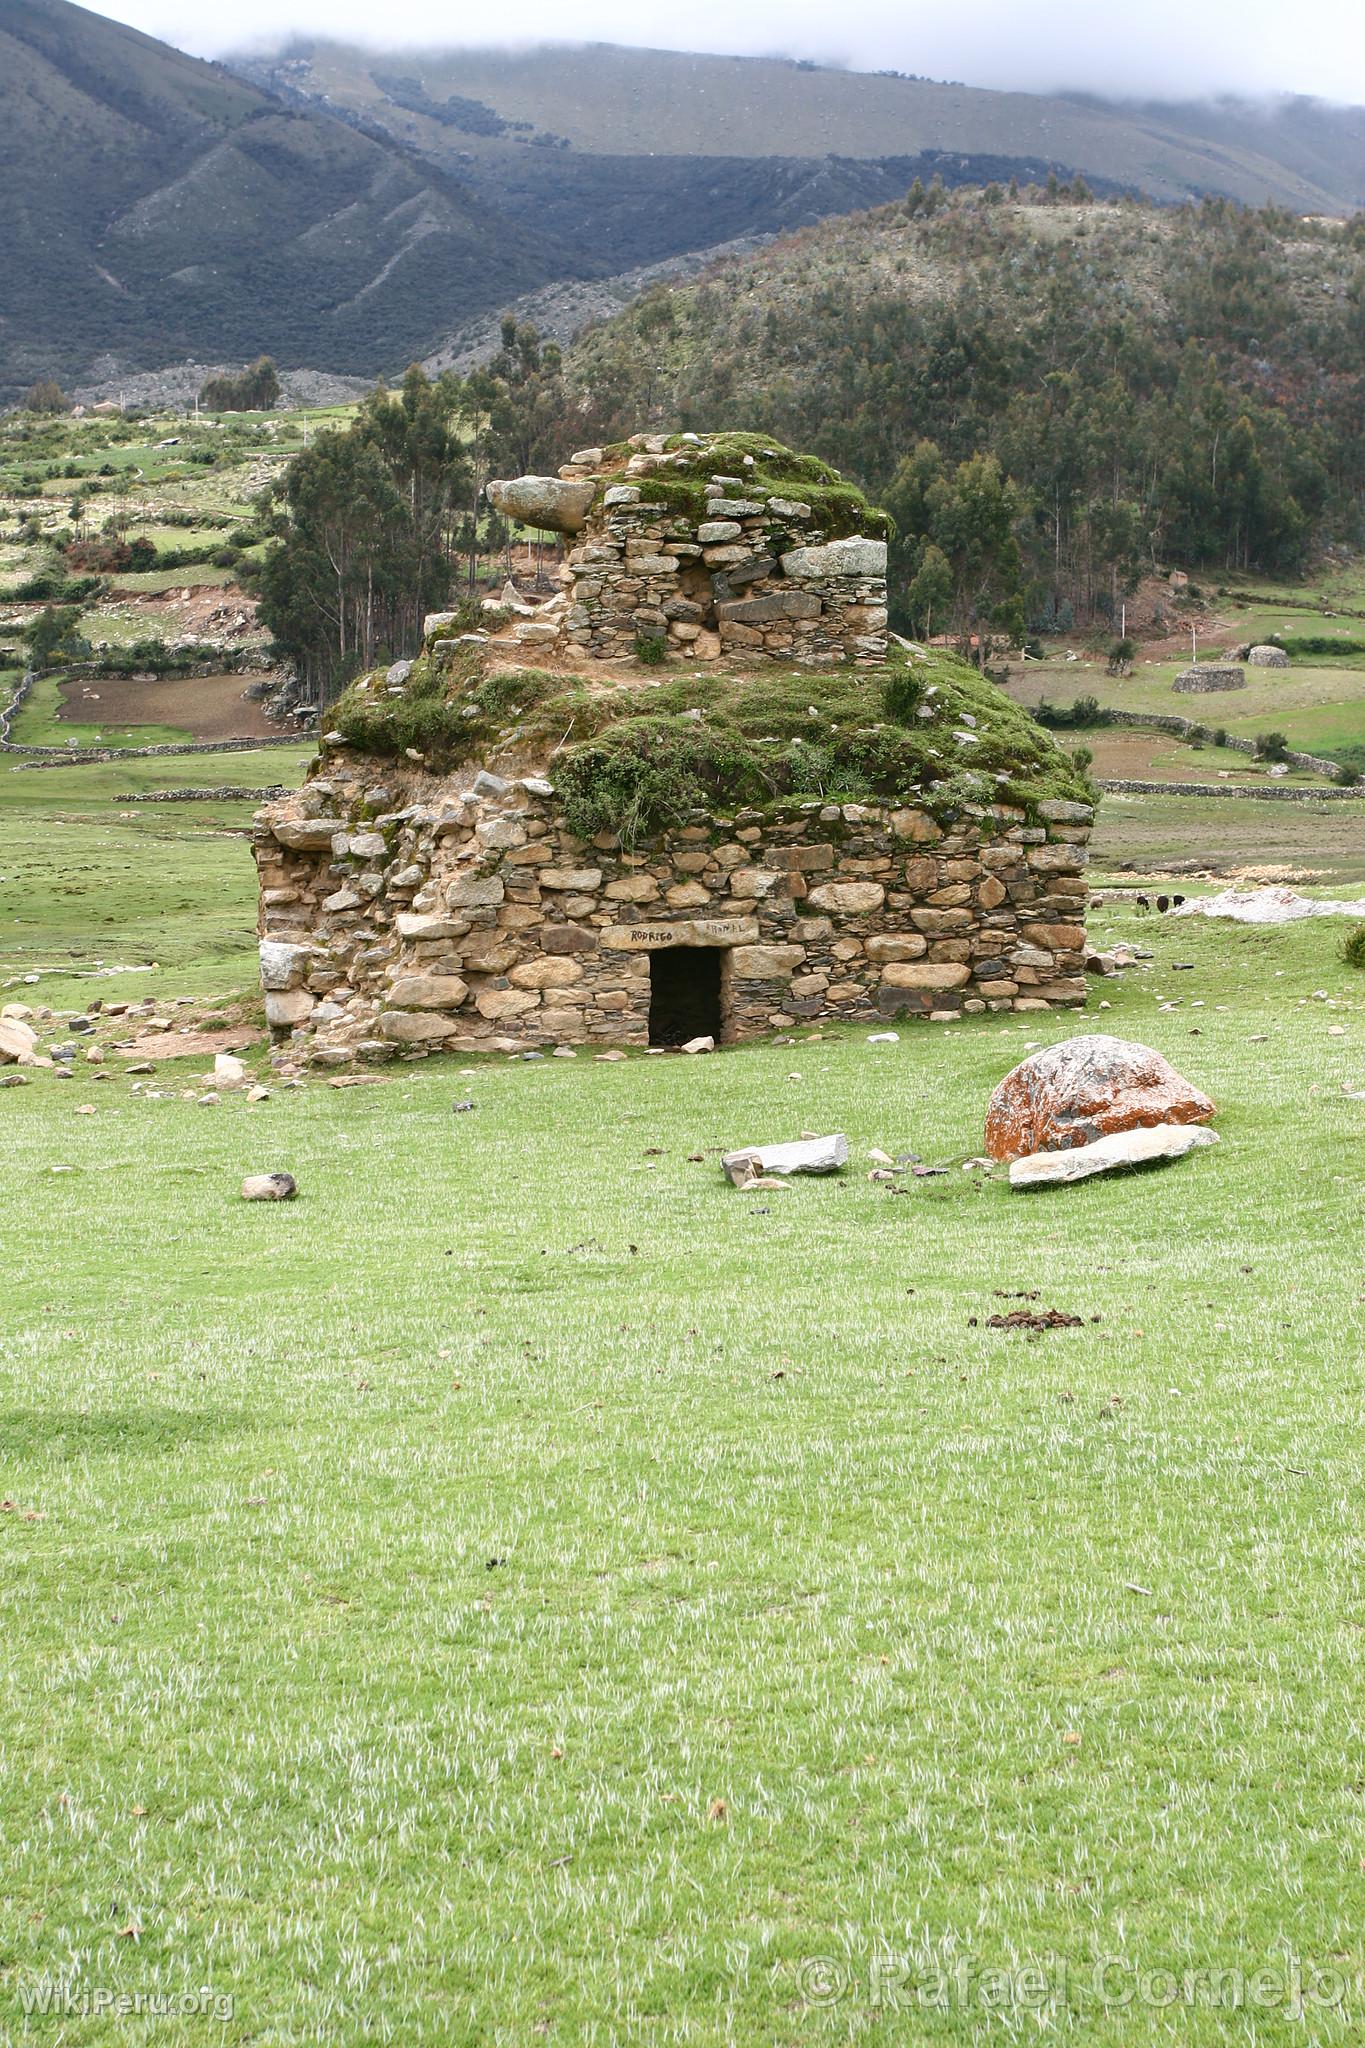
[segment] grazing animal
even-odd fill
[[[1136,897],[1136,906],[1139,913],[1145,914],[1151,911],[1151,902],[1147,895],[1140,893]]]
[[[1156,906],[1158,913],[1163,914],[1167,912],[1170,907],[1170,898],[1163,894],[1158,896],[1156,902]]]
[[[1184,905],[1186,898],[1183,894],[1175,894],[1172,898],[1172,908],[1178,908]]]

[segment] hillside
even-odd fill
[[[825,175],[854,181],[854,196],[822,210],[842,210],[890,195],[876,189],[875,167],[927,154],[942,158],[945,181],[977,182],[1010,172],[999,161],[1048,166],[1170,201],[1211,191],[1252,203],[1274,200],[1304,211],[1340,212],[1365,204],[1365,112],[1290,96],[1265,106],[1227,99],[1211,103],[1118,105],[1082,98],[991,91],[888,73],[868,74],[778,58],[742,58],[596,45],[508,50],[447,49],[384,54],[331,42],[294,40],[279,56],[237,64],[245,74],[381,128],[436,162],[458,162],[481,186],[525,192],[567,189],[630,200],[632,180],[683,180],[686,159],[717,162],[713,198],[728,190],[738,162],[828,165]],[[737,230],[699,233],[692,220],[693,247]],[[603,179],[600,159],[618,160],[611,185]],[[680,201],[703,195],[681,183]],[[598,159],[595,180],[580,159]]]
[[[1365,384],[1365,244],[1358,223],[1339,226],[1212,201],[1176,210],[995,191],[924,196],[804,231],[756,254],[721,263],[693,284],[654,288],[623,315],[583,335],[567,356],[566,447],[642,425],[719,430],[744,419],[780,440],[809,448],[853,475],[895,514],[906,539],[944,525],[945,472],[981,453],[1017,488],[1005,515],[1019,536],[1028,616],[1036,629],[1112,619],[1141,574],[1184,564],[1296,574],[1317,547],[1361,539],[1365,465],[1358,425]],[[922,565],[902,554],[902,588]]]
[[[283,363],[368,373],[428,348],[451,319],[499,305],[555,271],[559,258],[536,232],[496,218],[446,173],[319,110],[287,106],[258,87],[61,0],[10,0],[0,19],[0,78],[4,78],[0,170],[7,199],[0,220],[0,399],[42,374],[75,377],[99,354],[132,366],[155,366],[193,355],[216,362],[272,349]]]
[[[699,259],[899,198],[917,178],[957,186],[1081,173],[1100,196],[1140,187],[1164,202],[1207,190],[1329,215],[1365,196],[1365,113],[1289,99],[1269,107],[1118,107],[823,69],[806,63],[598,48],[379,54],[326,43],[295,43],[275,57],[209,65],[63,0],[10,0],[0,19],[0,169],[7,195],[0,239],[0,403],[43,375],[115,388],[125,376],[185,363],[233,363],[267,350],[284,367],[369,377],[399,372],[408,360],[470,361],[508,306],[565,340],[584,319],[614,310],[654,274],[695,270]]]

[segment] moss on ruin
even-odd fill
[[[879,670],[670,673],[664,680],[637,674],[610,688],[532,668],[487,670],[484,650],[470,647],[446,664],[427,656],[416,662],[401,697],[386,694],[382,674],[347,692],[330,713],[330,723],[360,751],[403,759],[411,749],[437,774],[477,765],[514,768],[548,763],[571,830],[586,839],[605,828],[632,842],[693,814],[810,801],[882,800],[916,806],[944,820],[966,806],[1005,803],[1031,813],[1040,801],[1057,796],[1093,803],[1096,792],[1081,768],[1029,714],[962,661],[942,651],[900,652]]]
[[[710,436],[695,446],[675,436],[669,438],[666,451],[679,460],[670,469],[636,477],[610,476],[603,488],[622,481],[639,487],[642,506],[659,505],[694,526],[706,517],[706,486],[714,475],[735,476],[739,481],[742,495],[754,493],[809,504],[813,521],[829,539],[857,536],[891,539],[894,529],[889,514],[871,504],[860,490],[819,458],[797,454],[768,438],[743,432]],[[619,467],[636,451],[624,444],[605,450],[606,461]]]
[[[920,661],[895,661],[881,671],[781,674],[754,679],[718,675],[673,682],[656,692],[645,712],[635,691],[633,715],[603,721],[597,733],[564,749],[554,774],[570,829],[586,837],[606,828],[636,838],[704,809],[762,806],[801,797],[837,802],[880,800],[913,805],[943,819],[969,805],[1010,804],[1029,812],[1047,796],[1094,801],[1094,788],[1068,755],[1017,706],[963,663],[935,653]]]

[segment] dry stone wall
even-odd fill
[[[631,657],[642,642],[668,643],[700,660],[733,654],[747,660],[772,658],[813,668],[879,665],[887,646],[886,542],[873,537],[835,535],[818,503],[802,499],[797,483],[777,491],[761,483],[750,456],[750,474],[708,473],[707,443],[693,434],[671,452],[664,437],[640,435],[623,463],[602,449],[579,450],[555,478],[532,476],[489,482],[488,498],[506,517],[566,534],[565,593],[511,630],[521,644],[559,644],[598,660]]]
[[[277,1036],[321,1064],[439,1046],[494,1049],[559,1043],[648,1044],[654,956],[685,946],[720,955],[720,1037],[737,1040],[811,1020],[932,1017],[1082,1003],[1088,806],[1059,800],[1041,803],[1035,823],[1013,807],[971,808],[943,827],[919,809],[804,801],[773,811],[697,818],[627,850],[607,833],[587,845],[566,832],[551,785],[535,777],[509,784],[484,773],[463,793],[425,778],[375,777],[341,765],[258,815],[253,838],[261,885],[261,965],[268,1019]]]
[[[564,630],[568,641],[595,658],[630,656],[640,639],[667,639],[702,656],[726,653],[772,658],[810,667],[881,664],[886,654],[886,544],[869,538],[824,540],[808,505],[799,500],[745,496],[741,479],[719,479],[703,520],[695,523],[650,500],[648,486],[620,484],[605,491],[602,506],[566,559],[573,578]]]

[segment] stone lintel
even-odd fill
[[[599,934],[599,945],[608,950],[652,951],[677,946],[691,946],[724,948],[756,944],[758,940],[758,923],[756,919],[710,919],[703,918],[653,921],[605,928]]]

